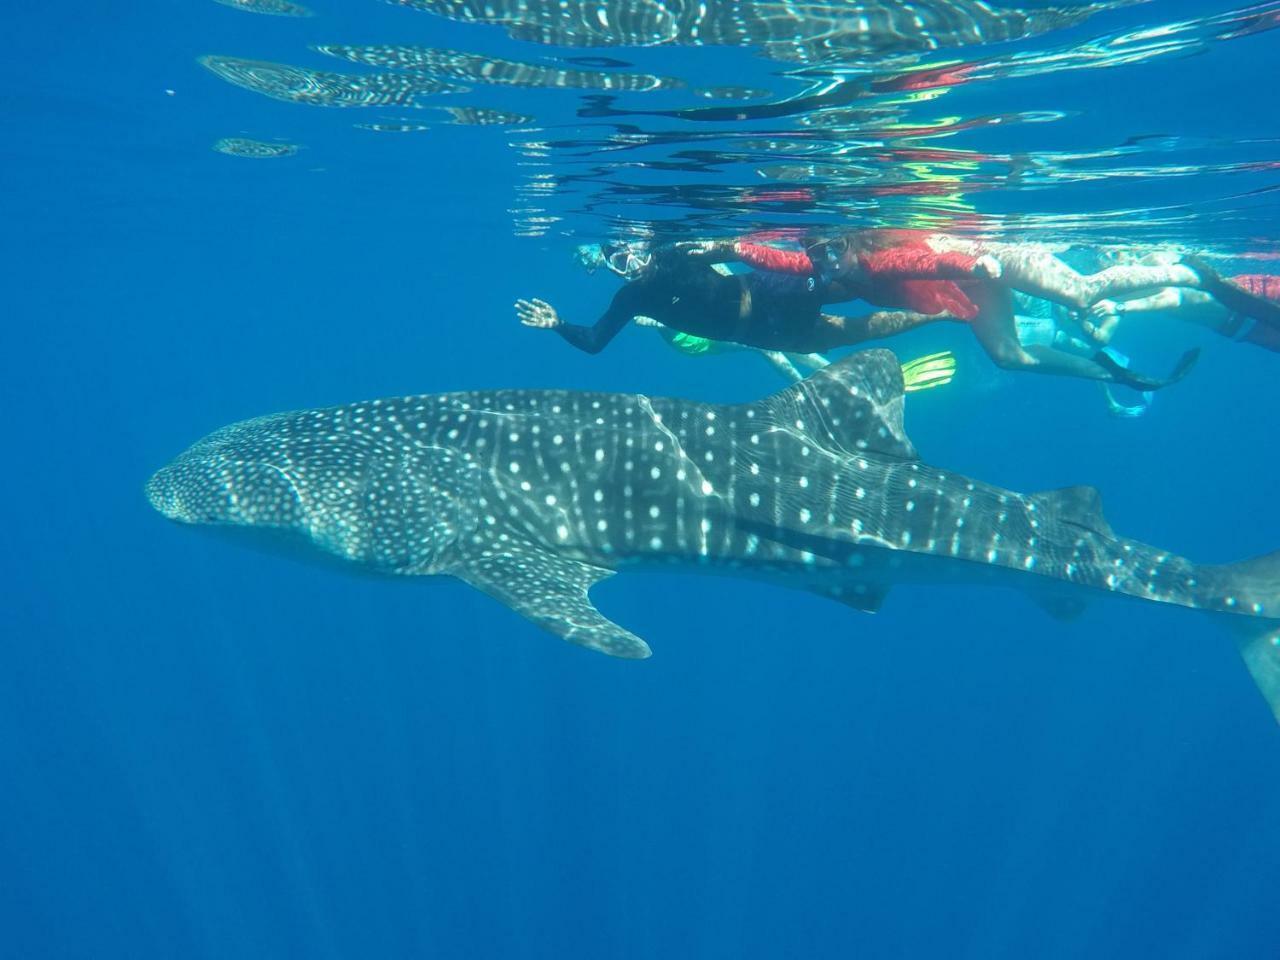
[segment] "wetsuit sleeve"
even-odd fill
[[[804,251],[786,251],[760,244],[737,242],[734,246],[735,251],[743,262],[756,269],[778,272],[807,275],[814,272],[812,261]]]
[[[556,332],[570,344],[589,354],[598,354],[639,312],[631,307],[630,287],[624,287],[615,296],[609,308],[601,318],[592,326],[579,325],[565,323],[556,328]]]
[[[861,255],[859,259],[861,264],[870,275],[882,279],[959,279],[972,278],[977,258],[956,252],[937,253],[926,248],[910,247],[895,247],[889,249]]]

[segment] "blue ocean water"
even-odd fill
[[[7,318],[3,356],[7,589],[0,657],[0,956],[17,958],[286,957],[1274,957],[1280,954],[1279,733],[1224,631],[1184,609],[1099,601],[1072,623],[1053,621],[1016,592],[901,587],[875,616],[753,581],[652,573],[619,575],[594,592],[603,611],[653,644],[651,661],[617,662],[557,641],[463,584],[349,578],[182,529],[154,514],[141,492],[147,475],[211,428],[260,413],[401,394],[507,386],[593,388],[736,402],[782,385],[756,357],[684,358],[637,329],[594,358],[516,324],[512,301],[540,295],[586,323],[606,307],[618,281],[574,266],[574,243],[645,230],[690,236],[835,223],[918,225],[1062,242],[1167,243],[1206,251],[1237,272],[1275,270],[1280,117],[1272,104],[1278,5],[1163,1],[1117,7],[1026,38],[916,36],[891,17],[882,49],[829,52],[793,22],[779,50],[748,29],[715,43],[672,42],[671,7],[590,5],[577,33],[506,35],[504,27],[537,20],[537,4],[483,5],[312,0],[312,17],[270,16],[213,2],[138,2],[113,10],[30,5],[11,11],[0,163]],[[927,461],[1021,491],[1096,484],[1118,531],[1208,562],[1231,561],[1278,548],[1275,355],[1189,326],[1128,329],[1120,346],[1156,370],[1192,344],[1205,348],[1198,368],[1135,421],[1110,418],[1096,385],[996,371],[960,326],[925,328],[890,344],[902,358],[952,348],[961,367],[953,385],[908,398],[907,428]],[[196,59],[216,54],[364,77],[380,70],[322,56],[311,44],[398,44],[477,53],[563,71],[536,84],[479,86],[454,96],[330,109],[230,85]],[[568,85],[565,70],[680,78],[647,91]],[[227,136],[300,145],[293,155],[257,160],[210,149]],[[458,123],[439,103],[522,114],[503,123]],[[760,91],[711,99],[693,91],[730,85]],[[369,83],[341,81],[350,97],[369,97]]]

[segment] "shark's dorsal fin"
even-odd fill
[[[595,583],[612,575],[614,571],[555,554],[533,543],[512,538],[482,551],[478,555],[466,557],[463,563],[447,572],[486,593],[541,627],[569,641],[616,657],[642,659],[651,655],[651,650],[643,640],[604,617],[589,600],[588,591]]]
[[[775,394],[749,406],[784,429],[802,431],[817,444],[829,449],[851,453],[870,452],[905,460],[918,460],[918,454],[905,432],[903,421],[904,388],[901,368],[895,356],[887,350],[875,349],[852,354],[815,372],[805,379]]]
[[[1114,532],[1103,514],[1101,495],[1094,486],[1079,485],[1031,494],[1029,499],[1039,508],[1051,514],[1058,520],[1078,526],[1111,539],[1115,538]]]

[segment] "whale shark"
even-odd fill
[[[1071,617],[1093,595],[1110,595],[1206,611],[1233,625],[1245,664],[1280,722],[1280,552],[1226,565],[1196,564],[1170,551],[1118,536],[1104,517],[1096,488],[1081,486],[1028,494],[1011,492],[922,462],[904,429],[902,368],[886,349],[851,355],[755,403],[721,405],[640,395],[540,390],[502,390],[401,397],[265,416],[222,427],[151,476],[145,491],[156,511],[180,523],[250,531],[307,548],[350,568],[400,576],[446,575],[462,580],[563,639],[615,657],[648,658],[647,642],[604,616],[588,597],[593,585],[623,569],[659,565],[770,580],[869,612],[878,610],[891,588],[902,583],[1000,584],[1022,588],[1054,616]]]

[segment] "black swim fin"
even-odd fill
[[[1123,366],[1106,351],[1100,351],[1092,358],[1094,362],[1103,367],[1112,375],[1113,381],[1141,392],[1152,392],[1174,384],[1184,378],[1191,370],[1199,358],[1200,348],[1193,348],[1182,355],[1168,377],[1164,378],[1151,377],[1137,372]]]
[[[1280,305],[1262,296],[1252,293],[1235,283],[1221,277],[1215,269],[1198,256],[1184,256],[1182,262],[1196,271],[1201,280],[1202,289],[1230,311],[1280,329]]]

